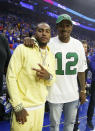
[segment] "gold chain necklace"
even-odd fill
[[[47,53],[47,49],[40,49],[42,61],[42,65],[45,66],[46,62]],[[45,53],[45,54],[44,55],[44,53]]]

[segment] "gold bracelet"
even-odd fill
[[[86,93],[86,90],[81,90],[81,92]]]
[[[15,112],[18,112],[24,109],[22,104],[21,104],[17,105],[17,106],[13,108]]]

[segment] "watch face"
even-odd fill
[[[50,73],[50,77],[49,80],[52,80],[53,77]]]

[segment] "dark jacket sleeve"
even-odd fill
[[[4,72],[6,74],[7,69],[11,56],[11,54],[8,41],[5,37],[6,36],[2,36],[2,39],[5,46],[7,58],[5,63]]]

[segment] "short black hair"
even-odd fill
[[[45,22],[41,22],[37,24],[35,28],[36,31],[38,27],[38,26],[42,24],[45,24],[49,26],[49,27],[51,31],[51,28],[49,24]]]

